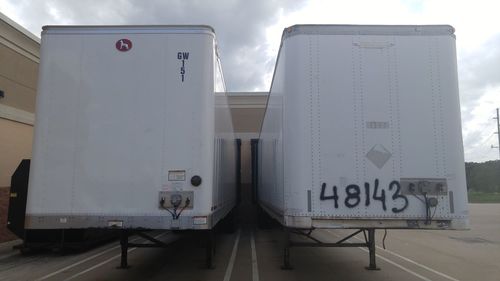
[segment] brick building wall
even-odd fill
[[[0,12],[0,90],[2,94],[0,98],[0,243],[17,238],[6,228],[8,211],[10,178],[22,159],[31,158],[31,149],[32,145],[36,90],[38,74],[40,39],[4,15]]]

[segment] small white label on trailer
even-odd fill
[[[206,224],[207,222],[207,217],[203,216],[204,217],[193,217],[193,224],[195,225],[199,225]]]
[[[185,170],[170,170],[168,173],[168,180],[171,181],[185,181]]]

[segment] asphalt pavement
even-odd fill
[[[382,248],[383,231],[377,231],[377,263],[381,270],[371,271],[364,269],[368,264],[368,254],[366,248],[292,248],[291,253],[292,270],[282,270],[283,248],[283,231],[277,226],[270,229],[260,229],[256,226],[253,208],[247,203],[241,208],[239,229],[233,233],[218,232],[214,268],[208,270],[205,266],[205,248],[198,235],[188,235],[179,240],[173,239],[173,234],[166,232],[155,232],[154,236],[170,243],[169,248],[130,248],[129,256],[130,269],[117,269],[120,259],[120,248],[118,242],[112,242],[82,253],[65,254],[46,252],[24,255],[11,248],[20,241],[15,241],[0,245],[0,280],[174,280],[178,281],[209,280],[240,281],[277,280],[371,280],[453,280],[500,280],[500,204],[470,204],[471,231],[457,231],[389,230],[385,242],[386,250]],[[348,230],[315,230],[312,236],[326,242],[335,242],[349,234]],[[356,235],[349,242],[359,242],[363,235]],[[143,238],[133,237],[137,243]],[[299,240],[305,238],[293,237]]]

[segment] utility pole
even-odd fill
[[[496,111],[496,117],[492,118],[497,120],[497,131],[496,133],[498,137],[498,146],[495,146],[491,145],[491,148],[498,148],[499,150],[499,158],[500,156],[500,123],[499,108],[497,108]]]

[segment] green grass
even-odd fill
[[[470,191],[472,192],[468,192],[468,197],[469,203],[500,203],[500,193],[490,193],[476,192]]]

